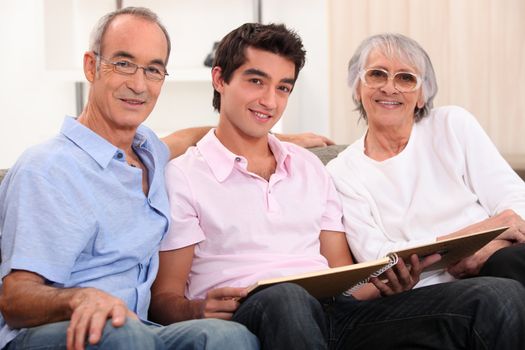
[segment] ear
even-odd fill
[[[421,92],[417,103],[417,107],[418,109],[422,109],[425,105],[425,102],[424,97],[422,92]]]
[[[354,91],[356,101],[361,101],[361,83],[359,82],[356,87],[355,92]]]
[[[222,77],[222,68],[218,66],[214,66],[212,70],[212,83],[214,88],[217,92],[222,93],[224,89],[224,85],[225,83]]]
[[[96,58],[95,54],[91,51],[89,52],[85,52],[84,56],[83,65],[84,73],[87,80],[92,84],[94,80],[96,75]]]

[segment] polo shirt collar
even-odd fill
[[[235,154],[226,148],[218,139],[215,134],[215,128],[213,128],[195,145],[209,166],[212,172],[218,181],[222,182],[229,177],[235,167],[236,162],[246,167],[247,161],[244,157]],[[276,173],[280,173],[291,174],[291,169],[290,164],[291,160],[290,153],[275,136],[269,134],[268,138],[270,147],[276,159],[277,164],[276,169]]]
[[[283,173],[286,175],[292,175],[292,169],[291,165],[292,159],[291,153],[288,148],[284,146],[283,142],[279,140],[271,133],[268,137],[269,145],[275,158],[277,163],[276,168],[276,173]]]
[[[66,117],[61,128],[61,133],[95,160],[101,168],[106,168],[112,159],[117,158],[119,153],[123,153],[118,148],[96,133],[82,124],[78,122],[76,118],[70,117]],[[140,132],[140,126],[134,138],[133,144],[137,147],[145,148],[149,149],[147,138]]]

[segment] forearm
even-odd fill
[[[9,326],[13,328],[26,328],[70,319],[75,301],[79,296],[80,288],[68,289],[61,289],[48,286],[31,279],[22,279],[12,280],[16,276],[8,275],[4,280],[2,294],[0,297],[0,309],[4,318]]]
[[[151,304],[150,305],[149,317],[151,320],[160,324],[166,325],[177,322],[194,319],[199,319],[204,317],[204,310],[205,300],[189,300],[182,296],[178,296],[171,293],[162,293],[164,294],[153,295]]]
[[[162,140],[168,147],[170,151],[170,160],[181,155],[190,147],[196,144],[212,127],[207,126],[205,127],[197,127],[184,129],[176,131],[169,135],[163,138]]]
[[[505,210],[505,211],[481,221],[470,225],[457,231],[438,237],[437,240],[441,240],[465,235],[506,226],[511,227],[504,234],[499,236],[498,239],[505,239],[511,241],[521,241],[521,235],[516,236],[516,230],[518,234],[521,227],[525,226],[523,221],[513,210]]]

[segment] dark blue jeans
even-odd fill
[[[351,297],[340,296],[330,300],[317,301],[303,289],[293,284],[280,284],[257,293],[245,301],[234,315],[234,320],[244,324],[259,337],[262,347],[266,349],[458,349],[525,349],[525,290],[521,284],[513,280],[487,277],[480,277],[420,288],[392,296],[368,301],[359,301]]]
[[[525,244],[517,244],[512,246],[500,249],[493,254],[485,263],[481,269],[479,275],[484,276],[503,277],[516,280],[525,285]]]

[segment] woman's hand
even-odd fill
[[[370,281],[379,291],[382,297],[395,294],[412,289],[419,281],[421,272],[427,267],[441,260],[441,256],[438,254],[433,254],[421,260],[419,258],[415,253],[410,258],[410,264],[408,267],[401,258],[394,267],[388,270],[380,277],[371,278]]]

